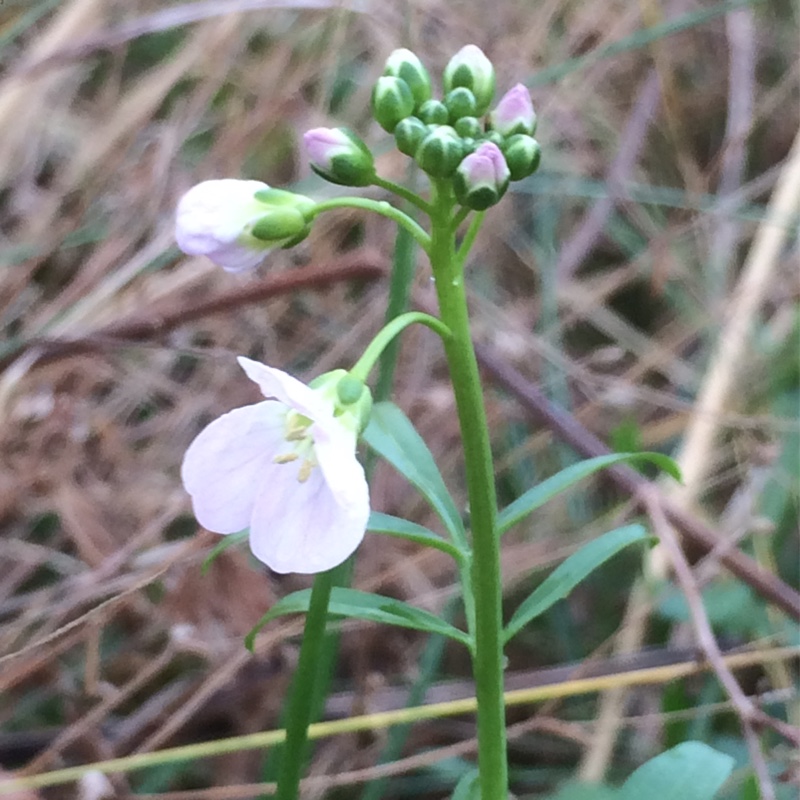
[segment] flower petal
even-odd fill
[[[257,384],[265,397],[274,398],[297,411],[312,420],[327,419],[333,420],[333,407],[332,402],[325,399],[321,394],[285,372],[265,365],[259,362],[240,356],[238,362],[249,378]]]
[[[273,458],[285,448],[284,427],[286,407],[272,400],[232,410],[211,423],[192,441],[183,459],[181,475],[186,490],[191,495],[194,512],[199,522],[208,529],[223,534],[238,532],[248,527],[253,513],[256,491],[263,481],[263,476],[273,465]]]
[[[273,465],[268,480],[264,480],[256,498],[250,528],[250,547],[255,556],[275,572],[310,574],[326,571],[340,564],[350,556],[364,537],[369,513],[369,497],[363,471],[351,452],[347,463],[340,459],[338,465],[344,473],[359,478],[345,493],[337,494],[328,483],[322,468],[315,468],[306,482],[300,483],[293,464]]]

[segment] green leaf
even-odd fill
[[[425,527],[407,520],[379,512],[371,512],[367,526],[367,530],[376,533],[384,534],[405,539],[410,541],[437,549],[450,555],[458,561],[463,561],[466,555],[460,548]]]
[[[460,778],[451,796],[451,800],[480,800],[480,796],[479,773],[477,769],[471,769]]]
[[[333,587],[328,609],[329,616],[362,619],[447,636],[470,647],[472,642],[467,634],[431,613],[395,599],[379,595],[341,587]],[[248,649],[252,649],[255,636],[261,628],[273,619],[290,614],[303,613],[308,610],[311,593],[310,588],[290,594],[278,601],[259,621],[246,637],[245,642]]]
[[[674,460],[663,454],[652,452],[616,453],[592,458],[569,466],[526,492],[498,514],[498,529],[501,535],[533,511],[555,496],[579,481],[604,468],[620,463],[641,460],[650,461],[677,480],[681,480],[680,470]]]
[[[505,629],[503,642],[507,642],[526,625],[568,594],[593,571],[618,552],[633,543],[645,541],[652,538],[641,524],[632,524],[611,531],[589,542],[559,565],[517,609]]]
[[[457,543],[466,544],[465,532],[461,517],[427,446],[403,412],[391,402],[380,402],[373,407],[369,424],[362,437],[368,445],[393,466],[417,488],[429,502]]]
[[[248,539],[249,535],[249,528],[236,533],[225,535],[212,549],[203,561],[201,567],[201,574],[205,576],[213,563],[219,555],[230,547],[238,544]]]
[[[719,752],[701,742],[689,741],[681,744],[648,761],[636,770],[623,785],[619,800],[639,800],[650,796],[662,800],[711,800],[733,770],[735,760],[730,756]]]

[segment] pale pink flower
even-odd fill
[[[201,182],[190,189],[179,201],[176,213],[175,234],[178,245],[182,251],[190,255],[204,255],[227,271],[238,272],[253,269],[265,256],[270,248],[268,244],[246,234],[246,227],[264,215],[264,206],[254,198],[257,192],[269,189],[268,184],[253,180],[220,179]]]
[[[208,425],[194,440],[184,456],[181,475],[199,523],[213,532],[228,534],[249,528],[250,547],[255,556],[277,573],[317,573],[330,569],[348,558],[364,537],[369,513],[369,494],[364,472],[355,456],[357,425],[346,413],[334,418],[335,393],[312,389],[284,372],[240,356],[239,363],[267,399],[262,402],[230,411]]]

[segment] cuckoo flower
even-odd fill
[[[267,400],[228,412],[208,425],[194,440],[184,456],[181,475],[198,521],[209,530],[227,535],[249,527],[250,548],[256,557],[277,573],[315,573],[329,570],[349,557],[364,537],[369,513],[369,495],[364,473],[354,454],[360,421],[358,415],[337,403],[336,382],[340,373],[331,373],[319,388],[312,388],[281,371],[243,357],[237,359],[249,378],[256,383]]]
[[[180,200],[176,212],[175,234],[179,248],[189,255],[204,255],[227,271],[238,272],[254,269],[272,247],[290,244],[302,239],[309,232],[305,214],[314,207],[314,202],[307,197],[271,188],[263,182],[253,180],[219,179],[206,181],[192,187]]]

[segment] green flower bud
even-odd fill
[[[408,84],[402,79],[392,76],[383,76],[378,79],[373,91],[372,98],[373,115],[376,120],[387,132],[392,133],[399,122],[413,113],[415,105],[414,97]]]
[[[475,110],[471,115],[480,116],[485,113],[492,101],[495,89],[495,74],[493,66],[484,53],[475,45],[467,45],[453,56],[445,68],[443,75],[443,85],[445,94],[449,94],[454,88],[464,87],[472,91],[475,97],[477,106]]]
[[[375,176],[374,160],[372,154],[361,139],[347,129],[316,128],[305,133],[303,139],[312,170],[332,183],[348,186],[366,186],[371,184]]]
[[[448,93],[444,99],[444,103],[448,110],[450,124],[454,123],[463,117],[475,117],[477,106],[475,95],[467,87],[457,87]]]
[[[387,60],[385,68],[384,75],[396,77],[402,79],[410,87],[415,103],[415,108],[418,108],[431,97],[431,80],[428,72],[415,53],[402,47],[392,52]]]
[[[418,116],[424,123],[429,124],[443,125],[448,123],[449,119],[449,113],[447,107],[440,101],[432,99],[422,104],[418,112]]]
[[[505,139],[499,132],[495,131],[490,131],[485,134],[484,139],[493,143],[498,147],[502,149],[505,143]]]
[[[510,172],[510,177],[512,181],[520,180],[534,173],[540,164],[541,156],[541,148],[536,140],[525,134],[515,134],[507,139],[503,148],[504,156]]]
[[[414,157],[418,165],[428,174],[434,177],[445,178],[453,175],[463,156],[463,145],[459,136],[452,127],[441,125],[427,135],[421,143]]]
[[[480,122],[476,117],[470,116],[463,116],[455,122],[454,127],[457,133],[462,137],[475,139],[480,137],[483,132]]]
[[[427,126],[418,117],[410,116],[400,121],[394,131],[395,140],[399,150],[406,155],[413,157],[422,141],[429,132]]]

